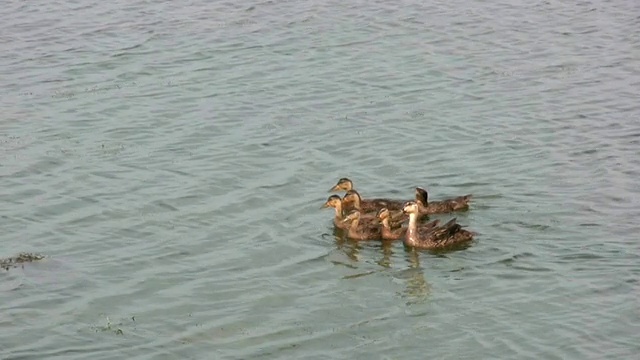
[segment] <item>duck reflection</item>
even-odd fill
[[[342,253],[346,255],[352,263],[350,264],[342,262],[338,264],[354,269],[360,269],[357,263],[362,259],[362,253],[369,250],[366,257],[371,257],[371,250],[376,249],[376,258],[375,263],[381,267],[381,269],[357,272],[357,273],[342,277],[345,279],[354,279],[388,270],[393,268],[393,260],[397,262],[402,258],[397,255],[403,255],[408,267],[398,272],[394,277],[406,281],[405,288],[399,295],[408,300],[408,304],[424,302],[430,295],[431,291],[431,286],[427,281],[424,274],[424,270],[420,265],[420,259],[421,251],[408,247],[403,246],[402,243],[396,241],[366,242],[352,240],[346,237],[346,231],[339,229],[334,229],[334,234],[336,248]],[[405,251],[398,251],[403,248]]]
[[[419,303],[425,301],[429,296],[431,292],[431,287],[425,278],[423,269],[420,265],[420,253],[414,248],[405,247],[406,260],[408,264],[408,268],[403,271],[403,278],[407,280],[406,287],[403,293],[403,297],[407,298],[409,304],[414,303]]]

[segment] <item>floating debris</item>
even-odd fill
[[[93,325],[92,328],[97,332],[110,332],[116,335],[124,335],[124,331],[122,330],[122,326],[126,324],[121,321],[117,323],[112,323],[109,316],[102,314],[101,315],[105,317],[106,323],[104,326],[97,326]],[[131,316],[130,318],[134,324],[135,322],[135,316]],[[135,324],[134,327],[135,330]]]
[[[11,268],[16,268],[23,265],[24,263],[37,261],[42,260],[45,256],[37,254],[29,253],[21,253],[16,256],[4,259],[0,259],[0,268],[8,271]]]

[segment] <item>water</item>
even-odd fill
[[[48,255],[47,260],[0,273],[0,358],[5,359],[325,359],[496,359],[629,359],[638,355],[640,250],[638,217],[640,213],[640,107],[637,100],[640,81],[638,6],[635,1],[583,2],[558,1],[473,3],[462,1],[297,2],[80,1],[37,4],[9,1],[0,8],[0,198],[0,258],[30,251]],[[402,244],[354,243],[334,237],[329,210],[320,210],[328,189],[342,176],[349,176],[364,196],[413,197],[413,186],[426,186],[434,199],[474,193],[471,211],[457,215],[459,222],[480,234],[469,249],[441,254],[405,249]]]

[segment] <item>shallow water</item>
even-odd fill
[[[640,251],[637,219],[640,214],[640,112],[639,7],[634,1],[588,2],[491,2],[438,1],[425,5],[415,1],[246,2],[82,1],[36,5],[11,0],[0,9],[0,136],[1,258],[28,251],[46,254],[48,259],[0,273],[0,359],[203,359],[319,359],[424,358],[451,359],[623,359],[638,355]],[[362,195],[410,198],[416,185],[427,187],[434,199],[474,193],[471,211],[455,215],[479,236],[469,249],[439,254],[405,249],[401,244],[353,243],[334,236],[330,211],[320,209],[330,187],[343,175],[352,178]]]

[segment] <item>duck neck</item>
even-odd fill
[[[422,207],[427,207],[428,205],[428,194],[425,190],[425,192],[421,193],[418,200],[417,198],[417,201],[419,206],[422,205]]]
[[[360,205],[360,200],[359,196],[355,196],[353,202],[353,207],[358,210],[361,210]]]
[[[389,230],[390,228],[389,220],[388,218],[384,218],[382,221],[383,228]]]
[[[406,242],[410,244],[415,243],[417,236],[417,214],[413,213],[409,213],[409,222],[407,230],[406,237],[405,235]]]
[[[349,233],[352,234],[358,234],[358,229],[359,218],[358,220],[357,218],[352,220],[350,225],[349,228]]]
[[[391,234],[392,232],[390,226],[389,220],[388,218],[384,218],[381,223],[382,223],[382,233],[385,234]]]
[[[341,203],[337,203],[335,207],[335,218],[339,220],[342,220],[343,218],[343,214],[342,205]]]

